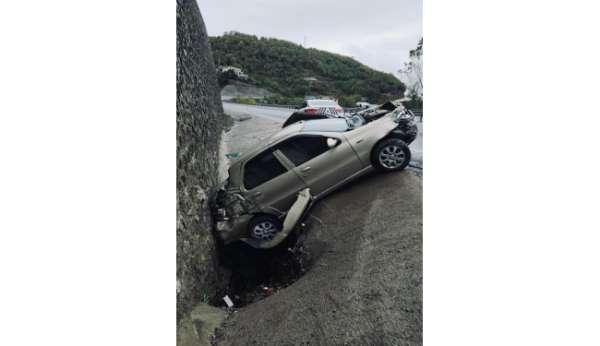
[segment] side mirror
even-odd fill
[[[340,141],[338,139],[332,138],[327,138],[327,145],[330,149],[336,147],[339,143]]]

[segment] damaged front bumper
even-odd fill
[[[213,206],[213,217],[215,221],[216,235],[226,244],[240,239],[244,234],[248,221],[253,217],[252,213],[256,208],[254,204],[243,197],[238,190],[228,190],[225,183],[218,191]]]
[[[238,193],[229,193],[224,190],[220,190],[217,196],[216,207],[213,212],[216,223],[216,232],[218,237],[226,244],[239,240],[243,241],[253,247],[261,249],[265,249],[274,247],[283,241],[295,228],[298,223],[303,220],[312,205],[313,199],[308,188],[300,191],[296,200],[285,215],[282,230],[275,235],[271,240],[266,241],[249,238],[247,229],[249,221],[255,216],[253,212],[260,212],[253,203],[248,201]]]
[[[403,140],[407,144],[411,144],[416,138],[418,134],[418,127],[413,121],[409,120],[405,121],[403,120],[398,123],[398,125],[392,132],[395,136]]]

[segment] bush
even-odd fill
[[[257,101],[253,98],[244,96],[239,96],[232,99],[233,103],[234,102],[252,105],[256,105]]]
[[[279,95],[272,95],[274,96],[265,97],[264,102],[269,104],[288,105],[300,106],[304,101],[304,98],[300,97],[287,97]]]
[[[343,107],[355,107],[357,102],[361,101],[362,97],[359,95],[350,95],[346,96],[341,96],[339,99],[339,104]]]

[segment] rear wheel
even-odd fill
[[[267,215],[260,215],[255,217],[250,221],[248,225],[249,233],[250,237],[257,240],[265,241],[273,239],[276,233],[280,232],[282,229],[282,223],[278,219],[273,216]]]
[[[410,150],[407,144],[403,141],[397,138],[388,138],[380,142],[373,151],[372,156],[372,161],[376,168],[382,171],[398,171],[404,169],[409,163],[411,156]]]

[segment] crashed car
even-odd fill
[[[335,100],[321,99],[305,100],[300,108],[293,113],[284,123],[282,127],[285,127],[293,123],[303,120],[325,119],[330,118],[335,118],[344,116],[344,110]]]
[[[306,215],[312,203],[338,188],[374,169],[385,172],[403,170],[410,161],[411,153],[408,145],[417,137],[417,128],[412,120],[414,116],[399,104],[391,111],[386,111],[385,115],[376,114],[377,119],[356,114],[349,118],[336,118],[302,121],[287,126],[252,151],[244,155],[231,165],[228,178],[217,193],[214,205],[217,235],[226,244],[239,240],[243,241],[256,248],[270,248],[280,243]]]
[[[341,116],[344,112],[343,108],[339,105],[336,101],[328,99],[312,99],[304,101],[304,102],[298,112],[303,113],[314,115],[318,115],[337,116]]]
[[[367,109],[361,108],[347,114],[345,113],[327,113],[319,113],[313,114],[297,111],[290,115],[283,124],[284,128],[294,123],[304,120],[335,118],[343,117],[346,118],[352,118],[358,115],[361,117],[364,122],[369,122],[378,119],[384,115],[399,108],[404,109],[402,110],[414,116],[411,111],[405,108],[402,103],[403,99],[399,100],[389,101],[380,105],[371,105]]]

